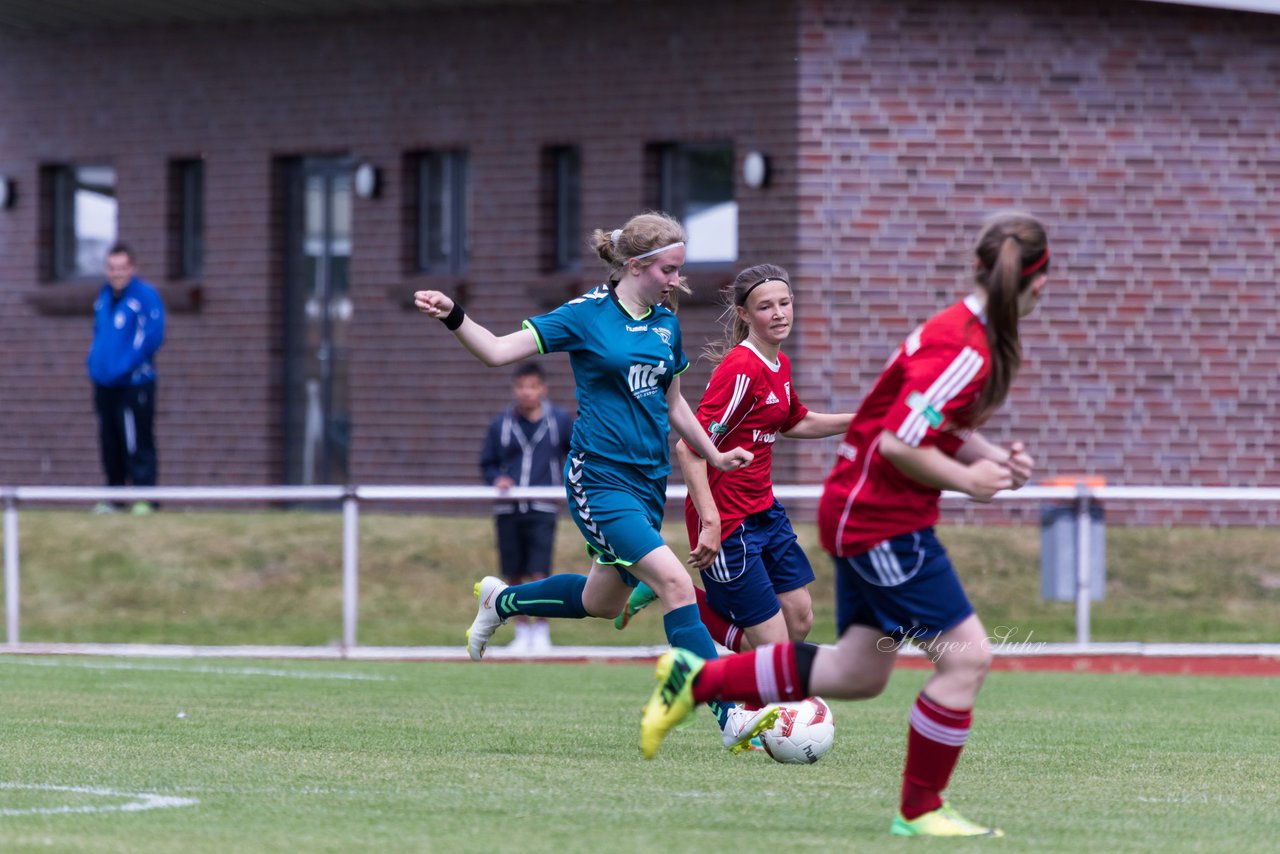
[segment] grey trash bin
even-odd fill
[[[1077,540],[1077,509],[1075,503],[1044,505],[1041,510],[1041,586],[1042,598],[1049,601],[1074,601],[1076,597]],[[1093,501],[1089,507],[1090,530],[1090,595],[1091,601],[1103,601],[1105,586],[1105,518],[1102,506]]]

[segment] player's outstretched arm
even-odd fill
[[[698,515],[701,527],[697,544],[690,553],[689,565],[696,570],[706,569],[712,564],[721,547],[721,520],[709,482],[706,461],[693,452],[687,444],[682,441],[676,443],[676,452],[688,493]]]
[[[816,439],[845,434],[855,413],[820,413],[809,411],[793,428],[783,434],[786,438],[802,439]]]
[[[965,493],[977,501],[989,502],[999,490],[1013,488],[1013,478],[1006,466],[988,458],[979,458],[968,464],[946,454],[936,447],[914,447],[904,442],[887,429],[881,433],[877,451],[906,476],[926,486]]]
[[[681,393],[679,377],[675,377],[667,390],[668,416],[671,428],[701,457],[714,467],[722,471],[733,471],[746,466],[750,463],[754,455],[744,448],[733,448],[723,454],[714,446]]]
[[[1007,448],[993,443],[974,430],[968,437],[957,453],[957,459],[968,464],[984,459],[993,461],[1007,468],[1013,481],[1012,489],[1018,489],[1030,479],[1034,471],[1035,461],[1027,451],[1023,441],[1013,441]]]
[[[536,337],[530,329],[522,329],[504,336],[497,336],[465,314],[460,306],[453,299],[439,291],[415,291],[414,301],[419,310],[429,316],[443,321],[465,348],[484,364],[491,367],[510,364],[535,355],[539,353]]]

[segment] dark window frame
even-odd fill
[[[668,142],[654,143],[647,146],[646,184],[650,187],[650,200],[653,206],[674,216],[687,226],[690,200],[689,195],[692,156],[707,153],[720,153],[726,156],[726,178],[732,190],[731,200],[737,202],[737,184],[734,170],[736,154],[733,142],[729,140],[711,140],[696,142]],[[741,255],[740,244],[735,247],[735,257],[687,262],[686,267],[698,269],[712,269],[731,268],[736,265]]]
[[[174,159],[170,163],[170,215],[169,268],[170,278],[177,279],[197,278],[203,275],[204,268],[205,190],[205,163],[202,158]]]
[[[583,239],[581,232],[581,148],[576,145],[557,145],[544,148],[542,158],[543,190],[543,267],[548,272],[576,272],[581,270]]]
[[[414,157],[414,177],[416,222],[414,231],[415,241],[413,263],[416,273],[460,275],[466,272],[469,259],[469,213],[468,196],[470,173],[469,153],[464,149],[420,151]]]
[[[101,264],[95,269],[82,268],[78,260],[81,238],[77,230],[76,213],[76,192],[82,188],[98,188],[110,191],[102,193],[115,200],[116,206],[113,235],[102,248],[104,252],[117,238],[119,231],[119,212],[118,175],[114,166],[104,162],[76,162],[49,165],[41,168],[45,176],[42,185],[48,214],[46,236],[42,250],[45,278],[55,281],[71,281],[100,277],[103,273]],[[87,182],[81,173],[93,169],[110,170],[112,182],[108,185],[95,185]]]

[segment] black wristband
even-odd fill
[[[465,317],[465,313],[460,303],[455,302],[451,311],[440,319],[449,331],[455,331],[460,327]]]

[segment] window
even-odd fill
[[[467,209],[468,157],[466,151],[424,152],[416,157],[417,222],[416,233],[417,256],[416,267],[421,272],[453,274],[465,272],[469,250],[467,227]]]
[[[102,165],[69,165],[46,168],[49,210],[48,273],[53,280],[103,275],[107,249],[117,240],[118,222],[118,208],[116,192],[116,174],[113,167]]]
[[[707,143],[703,144],[663,144],[650,147],[650,160],[657,207],[681,219],[687,234],[686,263],[721,263],[737,261],[738,255],[738,206],[734,196],[734,151],[730,143]]]
[[[544,267],[551,271],[565,271],[578,270],[581,265],[582,236],[580,232],[580,154],[577,146],[558,146],[543,149],[543,157]]]
[[[204,164],[202,160],[175,160],[170,163],[169,259],[170,275],[174,278],[193,278],[202,275],[204,239]]]

